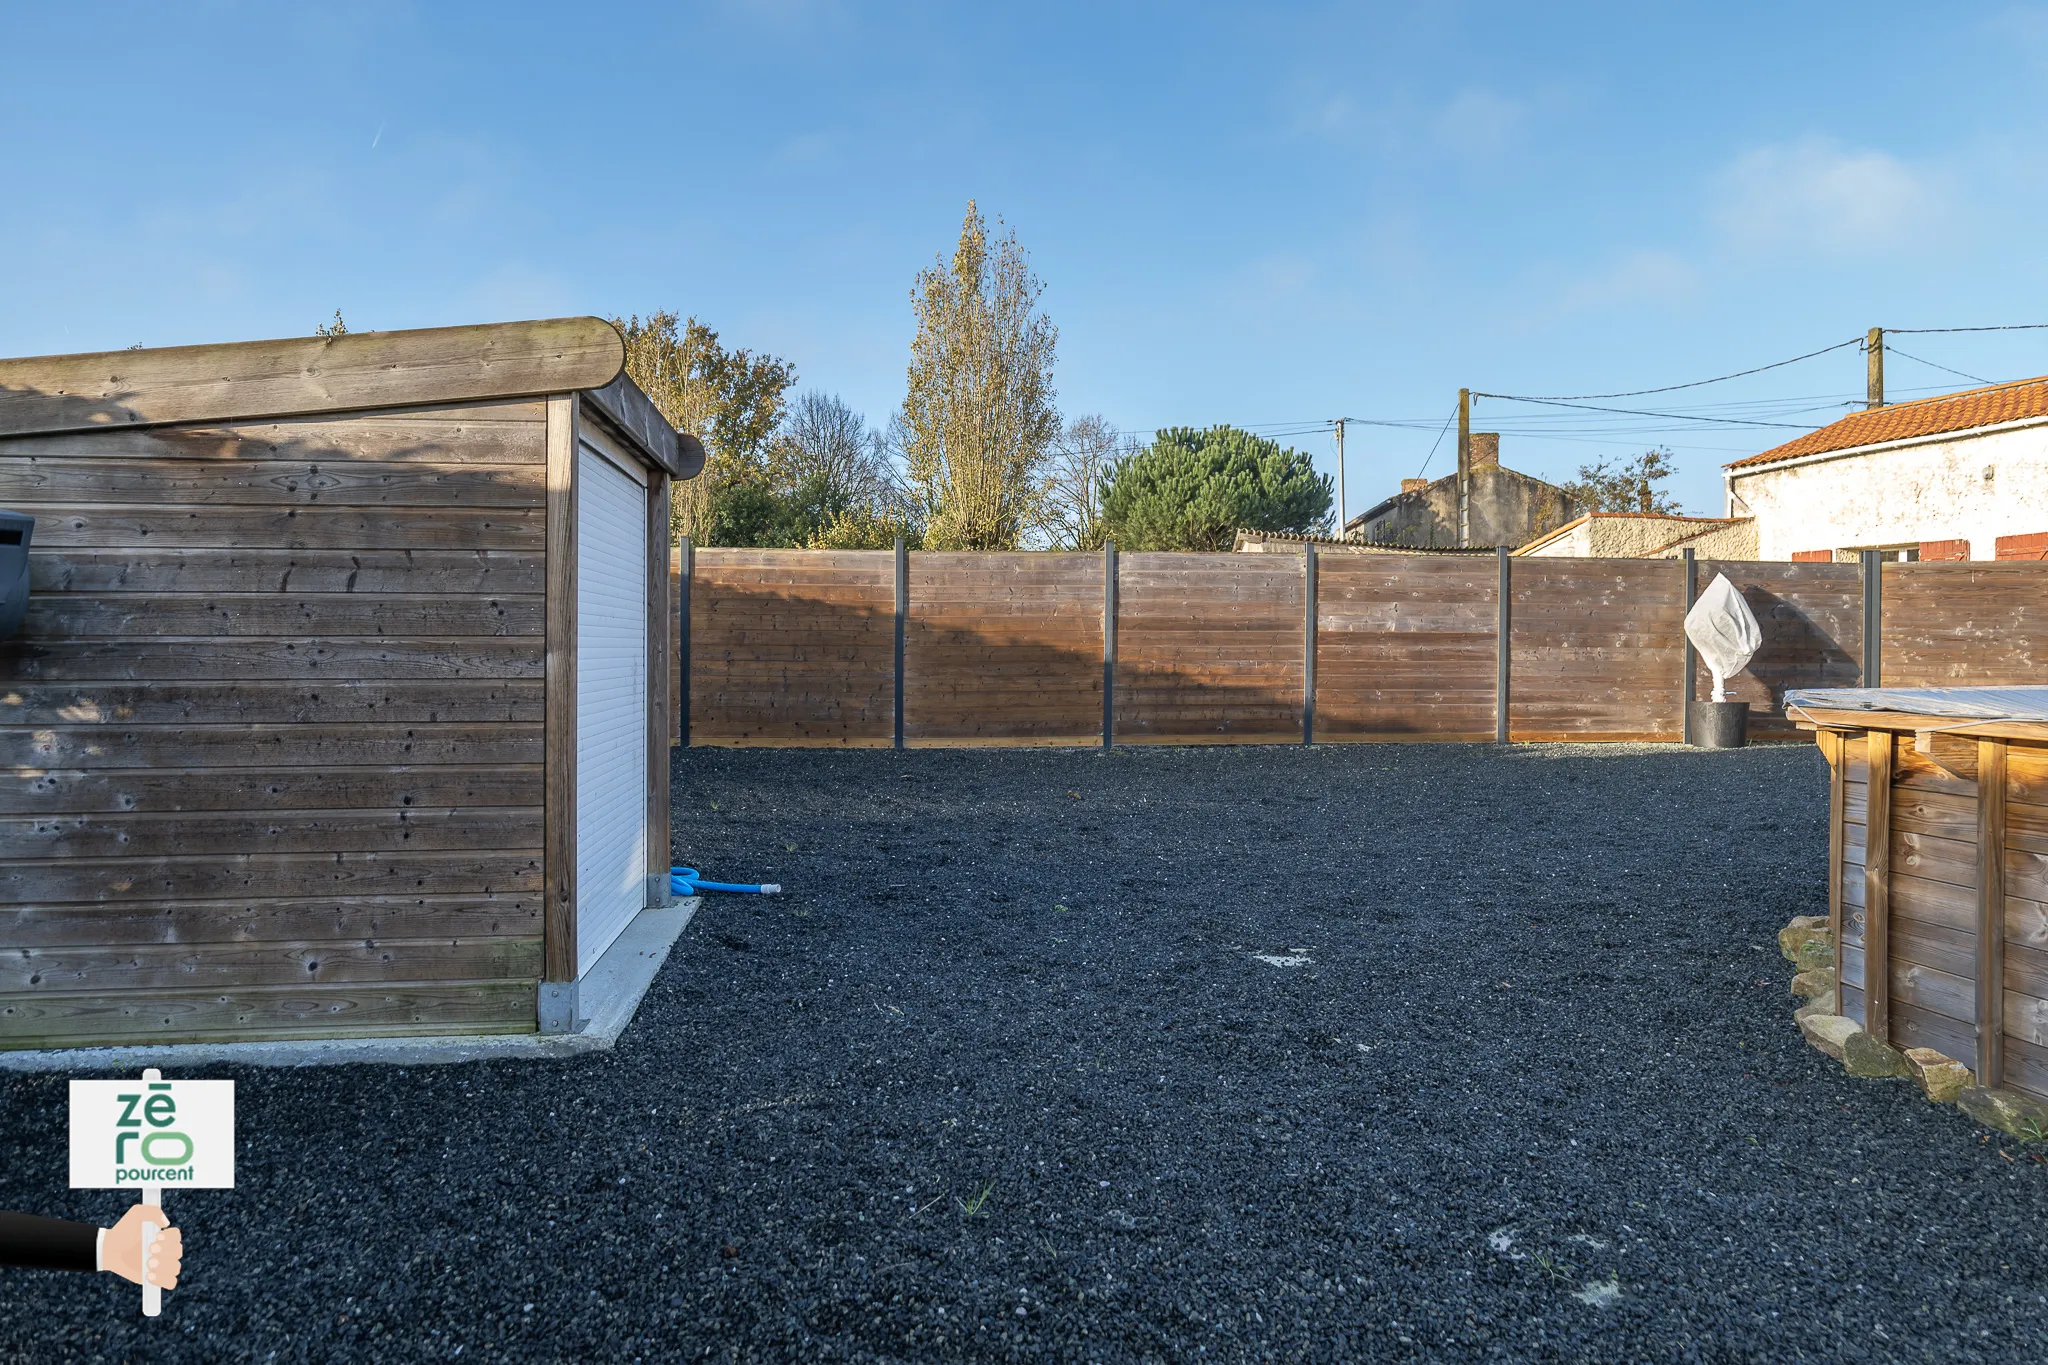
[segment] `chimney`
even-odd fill
[[[1430,482],[1427,478],[1402,478],[1400,492],[1404,495],[1425,491],[1428,487]]]
[[[1500,436],[1496,433],[1475,433],[1470,436],[1470,464],[1472,468],[1487,466],[1498,466],[1500,462]]]

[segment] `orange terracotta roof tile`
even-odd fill
[[[1806,456],[1912,438],[1961,431],[2048,415],[2048,376],[1852,413],[1836,422],[1767,451],[1729,463],[1725,468],[1736,469],[1758,466]]]

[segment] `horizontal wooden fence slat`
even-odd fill
[[[36,516],[35,548],[125,548],[146,544],[152,548],[404,550],[412,549],[543,552],[545,513],[540,507],[475,509],[442,507],[241,507],[105,504],[83,509],[69,502],[51,505],[24,500],[9,508]]]
[[[0,664],[11,681],[117,681],[352,678],[365,680],[458,678],[542,679],[545,664],[539,635],[428,637],[253,637],[151,638],[51,641],[18,639],[0,643]]]
[[[9,454],[68,457],[87,450],[93,458],[111,461],[220,461],[227,460],[388,461],[542,465],[545,461],[545,403],[528,398],[431,407],[179,427],[108,427],[92,431],[88,441],[76,433],[14,436],[5,444]]]
[[[0,903],[105,903],[304,896],[310,888],[327,894],[404,895],[535,893],[540,889],[540,848],[530,849],[373,852],[333,854],[237,854],[70,860],[38,864],[0,864]]]
[[[332,942],[241,942],[225,944],[102,945],[22,949],[0,956],[0,992],[49,993],[252,986],[304,985],[335,983],[540,978],[542,940],[537,934],[527,937],[500,937],[469,941],[447,939]]]
[[[285,761],[310,764],[369,765],[540,763],[543,732],[541,724],[433,724],[399,725],[358,723],[334,725],[157,725],[0,728],[0,768],[62,769],[207,768],[263,767]]]
[[[230,989],[6,996],[0,999],[0,1048],[96,1045],[146,1041],[152,1044],[206,1041],[221,1035],[240,1040],[303,1037],[308,1026],[317,1026],[325,1037],[414,1035],[422,1032],[469,1033],[531,1032],[537,1007],[538,982],[528,980],[250,987]]]
[[[436,894],[409,896],[344,896],[164,902],[135,905],[35,905],[0,907],[0,939],[12,948],[309,941],[347,942],[385,938],[434,936],[451,939],[537,936],[542,933],[541,904],[538,895],[501,894],[494,896]]]
[[[38,536],[37,553],[30,556],[31,592],[100,594],[182,592],[360,593],[364,595],[429,591],[466,594],[537,594],[543,592],[543,557],[536,553],[495,553],[478,550],[295,550],[151,549],[147,551],[76,548],[43,552]]]
[[[227,720],[251,723],[334,723],[346,721],[417,722],[542,721],[543,685],[539,680],[346,680],[311,683],[295,680],[59,683],[17,682],[0,693],[0,725],[216,723]]]
[[[325,764],[221,769],[165,767],[120,770],[36,769],[0,784],[0,814],[164,813],[205,811],[339,809],[393,810],[420,807],[534,806],[541,802],[541,767],[537,764],[484,766],[438,765],[349,766]]]
[[[77,858],[118,858],[200,854],[223,846],[255,853],[494,849],[539,844],[541,836],[540,807],[489,806],[476,808],[311,811],[284,810],[0,817],[0,859]]]
[[[427,634],[462,636],[541,635],[546,627],[541,595],[489,597],[432,593],[379,595],[246,593],[60,594],[32,598],[22,628],[24,634],[75,641],[103,637],[131,640],[139,636],[209,637],[298,635],[367,636]]]
[[[543,466],[533,465],[442,464],[348,460],[335,462],[130,460],[22,456],[10,450],[11,459],[0,463],[0,504],[59,503],[75,506],[155,502],[220,507],[233,505],[282,506],[535,507],[544,502]]]
[[[690,727],[692,743],[865,745],[890,741],[895,688],[893,555],[889,552],[697,549],[691,607]],[[1101,732],[1104,560],[1098,553],[911,553],[909,559],[903,691],[906,744],[1068,743]],[[1303,709],[1305,563],[1300,557],[1126,551],[1118,556],[1114,720],[1119,743],[1300,742]],[[1359,555],[1331,551],[1317,556],[1315,738],[1476,741],[1492,736],[1497,689],[1498,570],[1493,556]],[[1510,739],[1677,742],[1682,730],[1684,571],[1677,560],[1511,560]],[[2031,657],[2048,657],[2048,565],[1885,565],[1886,682],[1897,683],[1917,669],[1946,681],[2003,681]],[[1760,619],[1766,644],[1729,692],[1750,705],[1751,734],[1762,740],[1798,737],[1782,706],[1788,688],[1860,684],[1864,587],[1860,565],[1699,560],[1700,589],[1725,573]],[[1954,782],[1900,747],[1901,792],[1943,793]],[[2048,804],[2048,765],[2037,774],[2015,771],[2013,797]],[[1901,833],[1938,835],[1902,810]],[[1952,588],[1969,606],[1959,617],[1941,605]],[[1710,695],[1703,664],[1693,693]]]

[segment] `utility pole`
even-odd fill
[[[1868,330],[1866,341],[1867,375],[1867,409],[1876,409],[1885,405],[1884,388],[1884,345],[1882,328],[1874,327]]]
[[[1338,540],[1345,539],[1348,520],[1344,447],[1346,418],[1335,419],[1335,437],[1339,503]]]
[[[1459,392],[1457,454],[1456,507],[1456,543],[1461,549],[1469,546],[1470,425],[1470,388],[1461,388]]]

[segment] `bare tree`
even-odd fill
[[[971,200],[953,259],[920,271],[912,297],[918,323],[901,420],[901,446],[907,479],[922,507],[926,543],[933,548],[1014,549],[1031,521],[1041,467],[1060,428],[1051,379],[1058,331],[1036,306],[1044,285],[1031,273],[1013,232],[991,244],[985,221]]]
[[[1052,549],[1093,550],[1101,547],[1106,536],[1101,517],[1101,487],[1104,476],[1117,458],[1135,451],[1138,444],[1098,413],[1070,420],[1054,442],[1034,501],[1031,528],[1035,539]]]
[[[780,435],[769,451],[770,476],[776,487],[787,490],[817,477],[837,505],[872,507],[884,496],[892,476],[882,434],[867,427],[864,417],[838,396],[809,390],[791,404]]]

